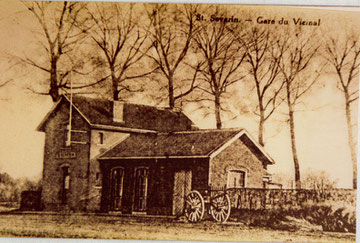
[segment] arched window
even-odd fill
[[[66,165],[61,167],[62,173],[62,182],[61,199],[62,203],[67,203],[67,196],[70,189],[70,173],[69,166]]]
[[[146,210],[147,200],[148,180],[148,174],[149,176],[148,168],[144,167],[137,167],[135,171],[135,192],[134,207],[134,211],[139,212],[145,212]]]
[[[123,187],[124,177],[124,172],[125,172],[124,168],[120,167],[116,167],[111,170],[111,199],[112,203],[111,206],[111,210],[121,210],[122,208]]]

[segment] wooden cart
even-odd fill
[[[214,220],[220,223],[223,223],[227,221],[230,215],[231,207],[230,199],[225,190],[204,190],[202,195],[198,190],[192,190],[185,198],[185,216],[189,222],[195,223],[201,221],[204,217],[205,211],[210,215],[211,215]]]

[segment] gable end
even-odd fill
[[[273,164],[275,163],[273,159],[266,153],[262,146],[255,141],[246,131],[247,130],[242,130],[229,140],[223,144],[219,147],[212,151],[209,155],[211,159],[215,157],[232,144],[237,140],[240,139],[251,151],[255,156],[257,156],[260,161],[262,161],[265,166],[268,164]]]
[[[56,114],[56,112],[58,112],[60,107],[63,105],[65,105],[64,103],[68,103],[66,105],[68,105],[70,104],[70,100],[64,94],[53,106],[49,112],[46,115],[37,127],[36,130],[39,131],[43,132],[45,131],[45,127],[47,123],[52,116]],[[82,112],[73,104],[72,106],[73,108],[73,112],[77,112],[85,121],[88,125],[91,125],[90,121],[86,118]]]

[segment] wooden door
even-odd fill
[[[174,182],[173,197],[173,201],[172,214],[177,216],[184,215],[185,197],[191,190],[192,186],[191,181],[192,183],[192,174],[191,170],[179,170],[181,171],[176,171],[174,175]]]
[[[148,169],[146,168],[138,168],[136,169],[135,178],[135,185],[134,206],[134,211],[137,212],[146,212],[146,207],[148,188]]]
[[[111,210],[115,210],[116,211],[121,210],[122,203],[123,189],[124,173],[124,169],[122,168],[116,168],[112,170],[111,177]]]

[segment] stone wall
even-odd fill
[[[46,210],[59,210],[63,209],[82,210],[86,208],[87,201],[88,187],[90,136],[90,130],[87,123],[77,111],[73,108],[72,130],[78,131],[72,133],[72,141],[76,141],[83,142],[83,144],[71,144],[71,146],[66,146],[66,141],[67,127],[69,120],[69,106],[67,102],[63,102],[49,118],[45,125],[44,130],[46,134],[45,139],[44,157],[43,178],[43,186],[41,196],[42,207]],[[67,198],[66,202],[62,202],[63,174],[62,167],[68,167],[70,175],[70,188],[67,194]]]
[[[230,198],[232,207],[239,209],[259,210],[266,209],[284,209],[300,207],[308,203],[319,203],[331,201],[338,202],[346,202],[356,206],[356,190],[348,189],[341,189],[325,190],[321,191],[317,190],[309,190],[301,189],[303,190],[287,189],[271,189],[249,188],[235,188],[226,190]]]
[[[227,183],[227,178],[229,170],[241,170],[246,172],[245,180],[245,187],[258,188],[263,188],[263,176],[266,175],[266,170],[263,164],[251,151],[242,141],[240,137],[238,140],[233,143],[216,156],[210,161],[210,181],[211,187],[216,188],[226,187]]]

